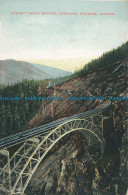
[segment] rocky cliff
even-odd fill
[[[106,143],[104,154],[97,164],[93,164],[87,156],[86,145],[86,140],[80,132],[76,132],[65,136],[63,140],[60,140],[41,163],[34,174],[26,191],[26,194],[39,195],[79,195],[125,195],[127,190],[127,177],[126,156],[127,152],[126,148],[127,140],[127,125],[126,121],[127,111],[127,100],[113,100],[110,108],[103,115],[107,116],[104,122],[104,136]],[[128,61],[124,60],[107,67],[94,72],[84,74],[76,77],[56,87],[57,96],[63,96],[64,99],[67,95],[74,96],[101,96],[105,97],[112,96],[127,96],[127,69]],[[101,101],[69,101],[65,100],[66,101],[56,102],[55,103],[48,101],[45,106],[46,111],[51,109],[51,104],[53,104],[54,112],[53,118],[56,119],[74,114],[100,106],[104,103]],[[45,111],[45,117],[42,113],[43,105],[42,106],[37,114],[30,122],[26,128],[28,128],[39,125],[44,123],[44,121],[52,113]],[[49,94],[50,95],[54,94],[53,93],[52,89]],[[52,121],[52,118],[48,119]]]

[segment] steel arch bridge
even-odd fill
[[[75,131],[81,131],[86,139],[86,149],[88,157],[94,164],[100,159],[104,151],[103,127],[103,116],[100,112],[89,115],[81,115],[77,118],[72,118],[69,120],[67,120],[53,128],[48,131],[45,135],[40,133],[40,134],[24,140],[22,144],[19,148],[13,155],[10,159],[8,148],[4,148],[0,150],[0,155],[4,157],[4,161],[6,158],[6,162],[0,171],[0,190],[10,195],[16,194],[16,195],[20,194],[23,195],[26,188],[32,176],[36,170],[40,163],[45,157],[50,150],[58,141],[68,134]],[[95,148],[95,155],[91,155],[89,148],[91,147]]]

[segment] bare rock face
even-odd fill
[[[38,169],[34,175],[28,188],[26,192],[29,192],[26,194],[46,194],[50,195],[59,194],[73,194],[71,195],[78,194],[85,194],[89,189],[92,184],[92,181],[95,169],[92,163],[87,157],[85,146],[85,140],[83,136],[79,133],[75,133],[74,135],[68,136],[67,136],[63,142],[64,143],[59,143],[59,145],[54,150],[53,154],[49,155],[46,159],[38,168]]]
[[[115,126],[115,131],[112,129],[108,129],[109,135],[107,135],[107,139],[109,140],[106,144],[105,152],[102,158],[95,164],[89,159],[86,150],[86,141],[82,134],[78,132],[73,133],[67,136],[55,146],[51,152],[41,164],[33,176],[31,181],[26,191],[26,194],[41,195],[45,194],[48,195],[63,195],[67,194],[76,195],[80,194],[83,195],[95,195],[99,194],[118,195],[125,195],[127,187],[126,180],[127,176],[126,169],[126,137],[124,133],[127,130],[124,122],[122,127],[123,128],[119,128],[118,122],[114,124]],[[123,107],[119,105],[114,105],[113,112],[115,112],[115,119],[122,112],[120,116],[124,121],[126,115],[121,110],[125,111],[125,104]],[[113,145],[110,144],[112,141]],[[115,147],[111,147],[115,145]],[[117,135],[120,134],[120,136]]]
[[[126,195],[127,187],[127,173],[126,160],[127,150],[126,146],[127,142],[127,128],[126,123],[127,105],[127,101],[112,101],[112,105],[110,109],[106,111],[109,117],[109,121],[107,121],[104,127],[104,136],[106,143],[104,154],[102,158],[95,165],[90,159],[87,154],[86,147],[86,138],[79,132],[72,133],[66,136],[58,143],[55,146],[48,154],[37,169],[32,178],[26,191],[26,195],[98,195]],[[82,96],[90,96],[89,94],[96,96],[126,96],[127,90],[127,61],[119,62],[108,68],[107,67],[99,71],[83,75],[66,82],[58,87],[58,88],[63,90],[70,86],[74,97],[83,92]],[[55,117],[56,120],[58,116],[63,117],[68,116],[68,112],[72,113],[82,112],[83,107],[89,109],[87,110],[103,105],[99,103],[89,102],[67,102],[65,101],[55,107],[57,111]],[[39,112],[29,125],[35,126],[37,120],[40,116]],[[43,124],[42,119],[38,123]],[[50,107],[49,103],[46,107]]]

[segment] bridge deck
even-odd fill
[[[50,132],[51,130],[55,128],[59,125],[70,120],[82,117],[84,116],[85,118],[98,113],[105,109],[110,105],[110,100],[106,105],[100,108],[95,109],[83,112],[83,113],[78,114],[55,121],[39,126],[38,127],[15,134],[12,135],[4,138],[0,139],[0,149],[5,149],[23,142],[27,139],[34,137],[38,135],[44,135],[44,136]]]

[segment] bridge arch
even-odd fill
[[[79,119],[75,119],[67,121],[54,129],[52,129],[50,133],[48,133],[45,137],[41,135],[38,136],[33,139],[28,139],[16,152],[12,157],[10,161],[10,173],[11,181],[10,194],[24,194],[24,192],[32,176],[41,162],[53,146],[61,139],[68,134],[75,131],[81,131],[86,132],[85,136],[89,145],[91,141],[94,145],[99,143],[102,148],[102,144],[103,138],[101,134],[101,128],[96,125],[91,121],[84,119],[77,118]],[[9,175],[6,181],[7,182],[9,182]]]

